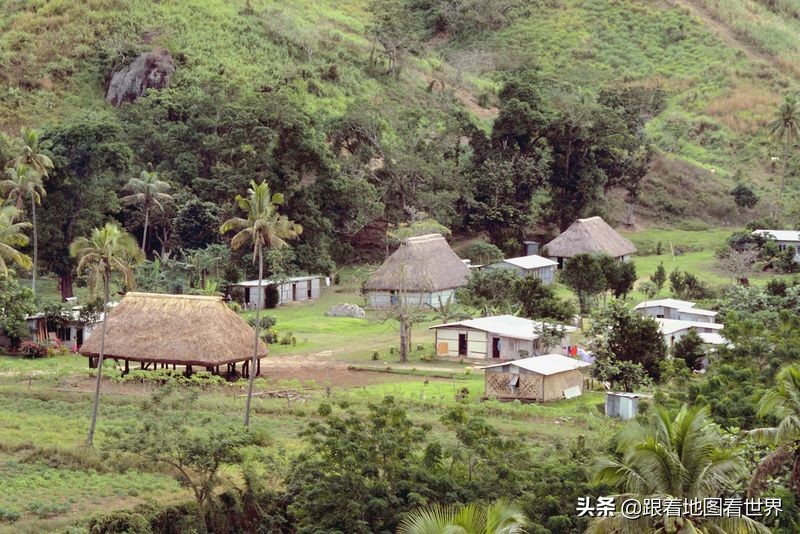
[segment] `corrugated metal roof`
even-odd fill
[[[318,275],[314,276],[301,276],[284,278],[276,280],[267,279],[261,280],[261,285],[265,286],[273,284],[277,284],[295,282],[311,280],[321,278],[321,276]],[[260,284],[258,280],[251,280],[240,282],[234,285],[238,286],[249,287],[256,287]]]
[[[724,345],[728,346],[731,345],[730,341],[725,338],[725,337],[718,333],[714,332],[715,333],[698,333],[699,337],[703,340],[704,343],[715,345]]]
[[[704,322],[690,321],[660,318],[654,318],[655,321],[659,323],[659,328],[662,334],[671,334],[692,328],[698,329],[705,329],[720,330],[724,328],[723,324]]]
[[[758,229],[754,231],[753,230],[753,234],[759,234],[764,235],[768,234],[775,238],[778,241],[787,241],[800,242],[800,231],[788,230],[776,230]]]
[[[682,309],[693,308],[696,304],[693,302],[680,300],[668,298],[668,299],[647,300],[637,305],[634,309],[643,309],[653,307],[664,307],[674,309]]]
[[[431,326],[430,329],[449,327],[461,327],[475,329],[516,339],[531,340],[540,338],[535,332],[535,328],[547,323],[509,315],[495,316],[464,320],[462,321]],[[563,328],[564,332],[573,332],[577,330],[575,327],[564,325],[553,324],[553,326],[558,326]]]
[[[558,265],[556,261],[537,255],[530,255],[528,256],[518,257],[505,259],[494,264],[495,265],[506,263],[525,269],[533,269]]]
[[[557,354],[544,355],[506,362],[483,367],[481,369],[486,369],[499,367],[507,365],[515,366],[545,376],[573,370],[588,366],[591,364],[572,358]]]

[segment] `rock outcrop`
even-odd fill
[[[105,99],[115,106],[118,106],[125,102],[131,102],[143,95],[147,89],[161,89],[166,88],[175,69],[175,65],[169,51],[164,49],[157,49],[153,51],[141,54],[129,64],[117,70],[112,75]]]
[[[365,318],[365,312],[360,306],[353,304],[345,303],[336,305],[330,308],[326,314],[327,316],[336,317],[344,317]]]

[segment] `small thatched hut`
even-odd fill
[[[124,362],[126,373],[129,369],[129,362],[140,362],[141,368],[150,369],[183,366],[188,374],[195,368],[201,368],[219,374],[221,366],[227,366],[222,374],[236,373],[236,363],[242,362],[242,374],[247,377],[254,346],[254,330],[237,314],[224,303],[222,297],[154,294],[129,292],[117,306],[109,312],[105,340],[105,357]],[[99,353],[101,337],[99,330],[81,347],[80,353],[90,358],[90,367],[94,367]],[[267,355],[267,346],[260,340],[256,374],[260,374],[260,359]]]
[[[564,260],[580,254],[605,254],[624,261],[628,260],[630,255],[636,252],[636,247],[628,240],[620,235],[600,217],[596,216],[591,218],[579,219],[553,240],[546,244],[544,248],[547,257],[557,261],[559,269],[563,267]]]
[[[401,304],[415,306],[436,306],[454,299],[454,290],[466,284],[470,269],[452,250],[445,239],[441,234],[429,234],[421,236],[404,239],[397,250],[376,270],[365,284],[364,289],[369,305],[378,308]]]

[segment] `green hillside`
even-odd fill
[[[762,198],[759,214],[773,202],[777,173],[769,158],[780,153],[767,140],[765,127],[780,99],[794,87],[796,70],[794,30],[799,2],[751,2],[595,0],[505,0],[487,7],[468,1],[450,3],[433,0],[412,2],[399,23],[409,40],[398,79],[384,73],[385,62],[370,63],[376,46],[369,29],[379,12],[393,2],[378,2],[373,10],[367,0],[342,0],[329,2],[207,1],[10,1],[0,8],[0,80],[0,128],[11,134],[21,126],[51,126],[88,110],[118,114],[102,97],[111,70],[143,51],[164,47],[174,56],[177,68],[170,87],[181,92],[198,90],[222,99],[281,92],[292,97],[290,104],[312,118],[315,135],[331,138],[330,122],[366,108],[378,115],[382,150],[403,154],[419,142],[447,144],[457,139],[458,112],[466,110],[487,132],[497,112],[498,93],[510,73],[533,69],[552,93],[596,94],[605,87],[641,86],[665,91],[667,104],[648,123],[647,132],[657,152],[639,199],[637,213],[643,219],[675,224],[685,218],[737,224],[755,217],[756,212],[741,214],[727,193],[735,183],[748,183]],[[622,194],[612,194],[602,209],[622,218]],[[418,172],[442,176],[434,156]],[[448,219],[427,199],[415,207]],[[153,154],[134,153],[134,166],[148,163]],[[388,214],[389,221],[404,218],[398,213]]]

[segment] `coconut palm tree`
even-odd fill
[[[800,497],[800,364],[795,363],[782,368],[776,377],[776,386],[765,394],[759,402],[758,413],[759,417],[773,417],[779,420],[778,426],[755,429],[748,433],[762,443],[775,447],[774,451],[763,459],[753,474],[748,491],[750,495],[756,496],[761,492],[768,478],[775,475],[790,464],[791,468],[789,484]]]
[[[15,222],[18,216],[18,210],[13,206],[0,206],[0,274],[6,275],[9,271],[8,263],[13,263],[24,269],[31,268],[32,264],[30,257],[20,252],[17,247],[26,246],[29,240],[23,231],[31,226],[28,222]]]
[[[26,199],[30,198],[31,216],[33,235],[33,253],[31,286],[35,298],[36,292],[36,278],[38,263],[38,232],[36,206],[41,204],[41,197],[45,196],[46,192],[43,186],[42,176],[32,167],[25,163],[18,163],[17,166],[7,169],[6,173],[8,178],[0,182],[0,190],[6,195],[8,201],[15,204],[21,214]]]
[[[622,492],[618,497],[617,502],[625,498],[635,498],[641,502],[645,498],[668,499],[695,499],[718,498],[741,476],[746,473],[746,468],[738,453],[724,442],[721,432],[711,419],[708,407],[690,408],[684,406],[674,418],[664,409],[658,408],[645,424],[633,422],[620,431],[615,438],[617,451],[622,459],[604,458],[598,461],[595,482],[609,484]],[[688,515],[678,517],[646,516],[634,521],[617,516],[596,518],[587,531],[595,533],[682,532],[725,532],[729,533],[750,532],[768,533],[769,529],[747,517],[700,517]]]
[[[102,284],[104,306],[98,360],[94,402],[89,432],[86,445],[92,447],[99,404],[109,299],[109,289],[112,272],[118,272],[122,277],[127,288],[134,287],[134,276],[131,264],[140,262],[144,255],[138,248],[135,238],[112,223],[106,223],[104,227],[93,229],[89,237],[78,237],[70,244],[70,255],[77,259],[77,274],[87,274],[90,288],[94,291]]]
[[[38,131],[30,128],[22,128],[17,143],[19,152],[17,156],[8,162],[7,166],[14,167],[24,164],[35,170],[42,178],[49,178],[48,171],[53,169],[53,164],[50,158],[41,152],[40,140]]]
[[[256,302],[255,321],[255,336],[253,357],[250,366],[244,420],[245,427],[249,428],[249,415],[259,343],[259,318],[261,303],[263,296],[262,286],[263,276],[263,248],[278,249],[287,246],[287,240],[297,238],[302,232],[302,227],[278,212],[278,206],[284,203],[284,196],[280,193],[270,194],[269,185],[265,182],[258,184],[253,180],[246,196],[237,195],[236,200],[240,207],[246,213],[247,218],[234,217],[224,222],[219,229],[223,234],[233,230],[238,230],[231,240],[231,247],[237,249],[249,242],[253,247],[253,259],[259,263],[259,279]]]
[[[141,246],[141,250],[145,253],[150,212],[154,208],[164,211],[162,203],[173,199],[173,197],[167,193],[171,187],[169,183],[160,180],[155,172],[142,171],[139,177],[131,178],[126,184],[124,189],[132,193],[119,199],[124,203],[131,204],[138,204],[141,208],[145,216]]]
[[[777,117],[767,125],[772,139],[783,144],[783,167],[779,190],[779,198],[778,200],[779,206],[782,201],[787,174],[787,170],[790,148],[795,144],[800,136],[800,109],[798,109],[798,102],[797,97],[789,94],[779,106]]]
[[[474,504],[463,506],[436,506],[413,511],[399,524],[397,534],[515,534],[524,532],[523,528],[527,520],[520,510],[515,506],[504,501],[500,501],[485,508]]]

